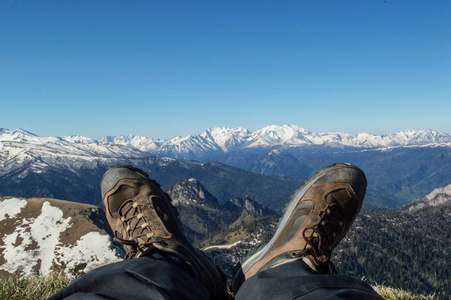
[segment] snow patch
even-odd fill
[[[240,244],[243,241],[238,241],[234,243],[229,245],[215,245],[204,248],[203,251],[207,250],[216,249],[231,249]]]
[[[55,249],[59,242],[60,234],[72,226],[70,223],[71,218],[64,219],[62,210],[56,207],[51,206],[47,200],[42,206],[41,215],[35,219],[34,223],[30,224],[31,234],[33,238],[39,245],[41,260],[41,273],[45,274],[52,269]]]
[[[23,199],[13,198],[3,200],[0,204],[0,221],[2,221],[8,218],[13,218],[18,214],[20,213],[22,209],[26,206],[28,202],[27,201]]]
[[[59,238],[61,233],[71,226],[69,223],[71,218],[63,219],[63,213],[59,208],[51,206],[47,200],[42,206],[41,213],[36,219],[31,218],[30,220],[24,219],[21,225],[17,227],[13,234],[7,235],[3,238],[4,246],[0,246],[3,250],[3,255],[6,262],[0,268],[8,272],[13,273],[19,271],[26,273],[31,273],[39,259],[40,263],[39,273],[45,275],[50,271],[53,265],[54,254],[56,246],[59,242]],[[33,243],[37,243],[37,246],[32,249]]]
[[[4,246],[0,246],[1,250],[3,247],[3,257],[6,262],[0,266],[0,270],[6,271],[10,273],[22,272],[26,274],[31,274],[33,270],[33,266],[37,264],[40,254],[38,250],[27,250],[27,247],[32,245],[33,241],[30,232],[27,232],[27,227],[18,227],[14,233],[7,235],[3,238]],[[16,244],[21,241],[21,243],[17,245]],[[25,224],[27,224],[25,219]]]
[[[56,247],[56,252],[59,253],[58,258],[59,263],[64,263],[68,269],[72,269],[76,268],[76,265],[85,263],[86,267],[81,271],[86,272],[106,264],[117,262],[122,260],[113,249],[105,246],[110,244],[110,237],[106,235],[103,235],[98,232],[90,232],[79,239],[75,245],[67,247]]]
[[[57,207],[52,206],[47,200],[42,206],[41,213],[37,218],[23,219],[22,223],[16,228],[14,232],[3,237],[3,245],[0,246],[5,263],[0,265],[0,269],[12,273],[20,272],[27,274],[32,274],[37,271],[39,274],[46,275],[50,272],[55,264],[66,266],[66,271],[73,270],[79,265],[85,263],[84,269],[78,271],[88,271],[101,265],[121,260],[112,248],[109,235],[102,235],[98,232],[91,232],[83,236],[73,245],[67,246],[63,246],[60,241],[61,234],[71,227],[71,218],[64,218],[62,210]],[[6,215],[10,216],[19,212],[21,208],[25,206],[27,201],[23,202],[18,199],[13,198],[5,204],[6,200],[1,203],[2,215]],[[9,209],[3,210],[4,207]]]

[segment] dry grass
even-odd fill
[[[0,278],[0,300],[37,300],[46,299],[69,284],[71,280],[67,275],[62,272],[53,272],[46,276],[25,276],[13,275],[8,277]],[[377,293],[387,300],[426,300],[445,299],[434,295],[416,295],[406,291],[378,285],[373,287]]]
[[[53,272],[46,276],[26,276],[14,275],[6,277],[0,279],[0,299],[23,300],[37,300],[46,299],[69,284],[71,280],[67,275],[61,272]]]
[[[402,290],[379,285],[377,286],[373,286],[374,290],[386,300],[423,300],[444,299],[438,297],[434,295],[418,295]]]

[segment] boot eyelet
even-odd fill
[[[298,251],[294,252],[293,252],[290,254],[294,257],[298,257],[301,256],[302,253]]]

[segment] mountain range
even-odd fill
[[[218,127],[210,128],[197,135],[179,136],[169,140],[164,140],[132,135],[107,136],[97,141],[93,139],[81,136],[47,137],[39,137],[32,133],[22,129],[12,131],[7,129],[0,129],[0,142],[5,143],[25,143],[37,146],[41,146],[41,150],[46,149],[58,152],[66,150],[71,152],[75,155],[98,155],[106,157],[132,157],[146,156],[150,154],[156,154],[175,158],[196,159],[202,159],[236,151],[265,149],[269,148],[274,149],[306,148],[316,146],[321,146],[327,148],[360,148],[365,149],[404,146],[414,146],[434,144],[451,144],[451,134],[438,132],[433,130],[405,130],[387,135],[374,135],[366,133],[359,133],[355,135],[340,132],[316,133],[295,125],[288,125],[280,126],[272,125],[253,132],[240,127],[236,128]]]
[[[167,141],[137,136],[106,137],[98,141],[80,136],[50,137],[40,137],[21,129],[16,130],[0,129],[0,195],[9,195],[25,197],[49,197],[100,205],[100,194],[98,184],[103,173],[110,167],[122,164],[130,164],[142,168],[167,189],[183,179],[196,178],[223,204],[230,199],[248,195],[256,201],[276,211],[282,210],[290,195],[304,180],[322,166],[339,161],[355,163],[365,171],[369,182],[366,205],[397,208],[429,193],[434,189],[451,184],[451,135],[431,130],[407,130],[385,136],[362,133],[355,135],[344,133],[317,133],[292,125],[280,126],[269,126],[253,132],[240,128],[211,127],[198,135],[175,138]]]
[[[178,158],[201,159],[235,151],[269,148],[284,148],[320,146],[332,148],[348,147],[357,148],[375,148],[401,146],[451,143],[451,134],[446,134],[431,130],[406,130],[387,135],[373,135],[366,133],[361,133],[354,135],[343,133],[315,133],[309,130],[293,125],[278,126],[272,125],[253,132],[243,128],[232,128],[220,127],[210,128],[197,135],[191,135],[184,137],[176,137],[169,140],[151,139],[140,136],[109,136],[100,140],[101,144],[119,145],[130,146],[144,152]]]

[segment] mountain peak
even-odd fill
[[[37,135],[26,130],[21,128],[14,130],[13,131],[5,128],[0,128],[0,140],[24,140],[37,137]]]
[[[31,132],[21,128],[16,129],[14,132],[17,133],[28,135],[34,136],[38,136],[37,135]]]
[[[275,214],[275,212],[260,204],[255,201],[248,195],[247,196],[231,199],[224,204],[224,208],[228,209],[232,211],[244,211],[254,216],[262,217],[267,215],[271,215]]]
[[[72,136],[68,136],[60,137],[60,139],[68,142],[77,143],[87,144],[91,143],[96,144],[97,142],[96,140],[86,137],[79,135],[70,135]]]
[[[197,205],[214,207],[218,207],[219,203],[217,199],[209,192],[205,188],[196,178],[190,178],[177,182],[173,187],[168,190],[168,194],[171,196],[173,205],[177,205],[192,204]]]
[[[201,137],[212,143],[217,145],[225,152],[233,149],[243,144],[251,134],[250,130],[240,127],[235,128],[219,127],[211,127],[206,130],[199,135]]]

